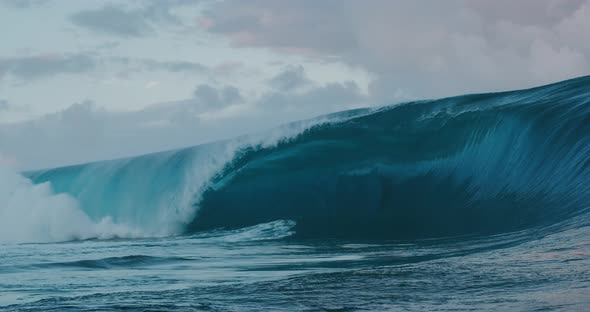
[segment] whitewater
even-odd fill
[[[584,77],[526,90],[461,96],[340,112],[286,125],[273,130],[187,148],[122,159],[25,172],[0,169],[0,306],[8,311],[117,310],[312,310],[336,311],[373,310],[588,310],[590,301],[590,77]]]

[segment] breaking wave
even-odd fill
[[[34,217],[21,231],[25,234],[56,226],[47,224],[55,221],[92,229],[105,222],[128,229],[138,229],[141,235],[160,236],[207,231],[221,228],[232,230],[280,220],[292,220],[293,231],[300,237],[324,237],[406,239],[431,238],[461,235],[487,235],[550,226],[574,218],[585,216],[590,198],[590,77],[583,77],[537,88],[499,93],[468,95],[438,100],[414,102],[376,109],[364,109],[337,113],[310,121],[295,123],[263,134],[150,155],[26,173],[28,179],[17,177],[26,199],[17,213],[29,216],[38,213],[57,217]],[[12,223],[4,214],[16,212],[11,208],[3,208],[1,222]],[[1,226],[0,239],[15,234]],[[27,200],[40,194],[43,199],[31,206]],[[75,234],[55,235],[52,240],[69,238]],[[87,220],[74,222],[67,218]]]

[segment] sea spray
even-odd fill
[[[106,217],[96,222],[92,221],[82,210],[78,201],[68,194],[54,192],[49,182],[34,184],[27,178],[8,169],[0,167],[0,243],[52,242],[96,238],[131,237],[141,236],[141,232],[132,230],[124,226],[113,223],[111,219]]]

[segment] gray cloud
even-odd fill
[[[367,102],[367,98],[363,95],[355,81],[338,82],[321,85],[317,85],[307,77],[305,70],[303,66],[292,66],[285,69],[274,77],[269,80],[269,85],[273,87],[274,91],[267,93],[260,98],[258,104],[262,107],[269,111],[278,112],[293,112],[306,113],[310,115],[327,113],[353,106],[359,106]]]
[[[7,110],[11,108],[11,106],[8,102],[8,101],[0,99],[0,111],[5,110]]]
[[[225,106],[233,105],[244,101],[240,92],[236,87],[232,86],[227,86],[220,88],[215,88],[205,84],[203,84],[198,86],[194,92],[194,100],[201,105],[208,107],[215,107],[217,108]]]
[[[355,41],[354,33],[346,31],[350,28],[345,18],[343,20],[344,1],[333,0],[321,1],[306,0],[302,1],[288,1],[284,0],[274,1],[254,0],[246,3],[238,1],[226,1],[218,3],[207,11],[205,16],[208,20],[213,22],[209,27],[210,31],[216,33],[229,34],[237,45],[252,46],[270,46],[281,49],[304,48],[312,47],[316,49],[349,49]],[[359,6],[367,5],[359,2]],[[332,18],[333,14],[340,18]]]
[[[150,59],[119,57],[105,57],[100,61],[106,64],[111,64],[115,65],[118,76],[122,78],[128,78],[133,75],[148,72],[167,72],[182,75],[207,75],[215,72],[216,70],[202,64],[188,61],[176,60],[171,61]]]
[[[13,8],[24,9],[33,7],[45,4],[49,2],[49,0],[0,0],[0,6],[10,7]]]
[[[300,93],[290,92],[273,92],[265,95],[259,100],[259,105],[271,112],[289,113],[290,112],[295,113],[294,117],[298,115],[302,118],[308,118],[315,115],[328,113],[352,107],[364,106],[366,102],[366,98],[362,95],[358,86],[353,81],[341,83],[331,83],[321,86],[317,86]]]
[[[135,10],[130,10],[110,5],[108,5],[99,9],[79,12],[70,17],[71,21],[78,26],[97,32],[126,37],[137,37],[146,35],[152,33],[153,29],[143,12]]]
[[[29,107],[25,105],[17,105],[9,101],[4,99],[0,99],[0,112],[4,111],[5,112],[24,112],[29,111]]]
[[[274,126],[278,124],[344,109],[391,102],[402,94],[422,98],[472,92],[519,88],[586,74],[590,71],[590,0],[527,0],[517,1],[452,0],[441,2],[386,0],[357,1],[353,0],[255,0],[247,1],[228,0],[214,2],[198,19],[199,24],[213,34],[224,36],[236,47],[271,49],[280,54],[295,54],[300,58],[345,64],[366,70],[372,79],[367,95],[353,80],[319,85],[308,78],[303,67],[288,67],[267,82],[266,91],[244,91],[211,79],[215,83],[198,85],[189,99],[159,104],[134,112],[116,112],[103,110],[91,102],[77,103],[65,110],[30,121],[0,126],[0,152],[25,168],[49,166],[132,155],[194,144],[233,136]],[[0,58],[0,78],[37,79],[59,74],[84,73],[99,68],[124,75],[151,72],[165,72],[183,75],[232,75],[249,61],[242,58],[243,64],[228,62],[215,67],[183,60],[129,58],[96,54],[66,54]],[[71,21],[87,30],[125,38],[149,36],[169,27],[187,27],[174,13],[180,5],[193,5],[189,0],[165,1],[134,1],[127,6],[106,6],[73,14]]]
[[[198,131],[199,127],[198,116],[184,108],[171,105],[165,109],[149,109],[128,113],[111,112],[100,108],[92,102],[85,101],[73,105],[62,111],[33,120],[14,124],[0,124],[0,153],[15,160],[17,166],[24,168],[36,168],[113,158],[181,146],[196,142],[199,138]]]
[[[297,89],[309,85],[311,82],[305,74],[304,66],[295,66],[287,68],[274,77],[270,79],[269,84],[273,87],[279,90],[288,91]]]
[[[95,66],[95,60],[91,57],[81,54],[49,54],[45,55],[41,55],[24,57],[0,58],[0,79],[8,75],[21,79],[32,79],[43,78],[59,74],[81,73],[91,71]]]
[[[193,98],[175,102],[157,104],[135,112],[113,112],[102,109],[90,101],[73,104],[68,109],[33,120],[12,124],[0,124],[0,154],[13,160],[14,165],[23,169],[47,167],[128,156],[169,149],[237,136],[245,133],[261,131],[286,122],[310,118],[322,113],[364,106],[364,97],[354,82],[321,85],[311,84],[303,90],[282,91],[274,90],[265,93],[250,101],[244,99],[240,90],[233,86],[220,86],[200,85],[196,87]]]
[[[209,69],[207,66],[197,63],[185,61],[167,61],[145,60],[140,60],[147,70],[161,70],[176,73],[188,72],[189,73],[205,73],[209,71]]]
[[[212,33],[225,35],[237,47],[260,47],[272,49],[281,53],[292,53],[362,67],[376,78],[370,88],[374,101],[389,102],[393,93],[401,90],[419,98],[444,96],[469,92],[479,92],[526,87],[586,74],[590,71],[590,45],[586,35],[590,32],[590,0],[561,1],[553,0],[538,0],[512,1],[456,0],[426,3],[419,1],[387,0],[359,1],[350,0],[300,1],[274,0],[255,0],[246,2],[229,0],[212,5],[201,18],[201,24]]]
[[[216,71],[202,64],[186,61],[165,61],[149,59],[138,59],[123,57],[101,57],[90,54],[41,54],[41,55],[22,57],[0,58],[0,80],[7,76],[11,76],[21,80],[31,80],[50,77],[61,74],[76,74],[92,72],[100,66],[104,68],[108,65],[114,65],[120,76],[127,76],[134,73],[160,71],[181,74],[209,74]]]
[[[170,1],[141,1],[139,7],[135,8],[129,8],[125,6],[106,5],[98,9],[82,11],[76,13],[70,16],[70,21],[78,26],[95,32],[129,38],[146,36],[155,33],[159,28],[167,26],[175,26],[186,27],[179,17],[172,13],[173,8],[184,6],[195,6],[199,1],[175,0]]]
[[[584,4],[585,0],[570,0],[566,1],[556,0],[520,0],[518,4],[510,0],[498,0],[494,1],[480,0],[473,0],[463,2],[467,7],[476,11],[484,20],[494,22],[500,20],[508,21],[513,23],[530,26],[536,26],[545,27],[555,25],[567,18]]]

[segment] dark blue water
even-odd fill
[[[257,135],[175,151],[69,167],[2,176],[6,209],[0,211],[0,307],[6,310],[54,311],[267,310],[303,311],[410,310],[491,310],[590,311],[590,77],[584,77],[534,89],[409,103],[384,108],[349,111],[297,123]]]

